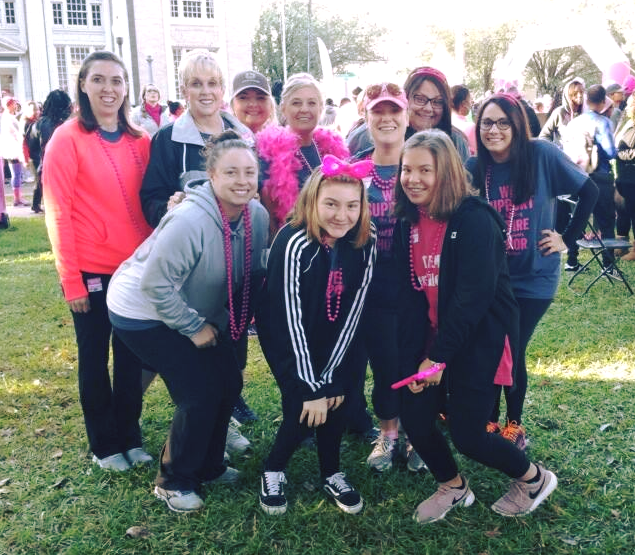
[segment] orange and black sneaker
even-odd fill
[[[486,427],[486,431],[487,433],[498,434],[502,431],[501,430],[499,423],[491,421],[487,423]]]
[[[519,449],[523,451],[526,449],[528,442],[525,429],[523,426],[514,421],[508,421],[507,425],[501,430],[500,435],[512,443],[516,445]]]

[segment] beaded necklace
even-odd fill
[[[339,315],[341,303],[341,298],[344,288],[342,266],[338,264],[336,268],[331,268],[329,272],[328,280],[325,298],[327,318],[331,322],[335,322]],[[331,258],[336,255],[331,247],[324,243],[322,244]],[[335,307],[334,312],[332,307],[333,299],[335,299]]]
[[[514,219],[516,210],[516,206],[512,201],[509,220],[507,231],[507,250],[513,251],[514,250],[513,246],[512,233]],[[490,188],[492,176],[492,168],[491,164],[488,164],[486,172],[485,189],[485,193],[487,202],[491,205],[490,198]]]
[[[409,250],[410,279],[413,287],[416,291],[422,291],[426,289],[426,285],[420,283],[416,276],[414,265],[414,245],[419,239],[419,231],[416,225],[411,225],[410,229]],[[440,245],[441,239],[441,233],[445,226],[444,222],[437,222],[437,227],[431,255],[433,257],[440,255],[441,251]],[[420,218],[425,217],[429,217],[420,208]]]
[[[313,168],[310,164],[303,152],[300,146],[297,151],[299,154],[303,165],[311,172]],[[316,142],[312,138],[311,145],[315,148],[319,161],[319,165],[323,164],[322,163],[322,157],[317,146]]]
[[[124,202],[128,215],[140,237],[144,239],[146,235],[133,210],[131,200],[126,190],[123,179],[118,165],[113,157],[109,147],[102,135],[101,129],[97,129],[97,136],[100,144],[109,161],[111,166],[114,171]],[[133,154],[135,165],[139,173],[142,178],[144,171],[144,166],[142,162],[135,143],[125,131],[122,135],[128,146],[127,150]]]
[[[221,215],[223,228],[223,239],[225,260],[227,279],[230,333],[232,340],[236,341],[240,338],[246,327],[249,301],[251,263],[251,246],[252,232],[249,208],[246,205],[242,214],[243,218],[245,233],[244,275],[243,279],[242,300],[239,323],[237,325],[233,300],[232,282],[233,276],[233,262],[231,242],[231,233],[229,221],[219,202],[218,207]]]

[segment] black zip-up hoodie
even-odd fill
[[[260,344],[270,367],[281,388],[296,388],[303,401],[342,395],[348,377],[342,363],[355,338],[366,295],[372,276],[376,252],[374,226],[370,242],[362,248],[354,248],[347,236],[337,241],[338,259],[342,269],[344,286],[338,316],[334,323],[327,318],[325,301],[331,258],[325,247],[317,241],[310,240],[304,228],[294,228],[288,223],[276,234],[267,263],[267,274],[264,298],[257,313],[257,322]],[[335,301],[331,308],[335,312]]]
[[[449,219],[443,243],[440,261],[438,299],[438,333],[428,352],[425,351],[430,331],[426,293],[413,290],[410,279],[409,248],[410,224],[404,220],[397,222],[393,242],[400,276],[399,325],[399,367],[402,378],[414,374],[420,362],[426,358],[446,364],[450,393],[455,383],[481,392],[491,387],[504,349],[505,337],[509,337],[512,354],[515,361],[518,338],[518,307],[512,291],[505,251],[505,235],[504,224],[499,214],[482,199],[475,197],[466,197]]]

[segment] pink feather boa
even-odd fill
[[[298,175],[302,167],[302,163],[296,155],[300,148],[300,137],[285,127],[271,126],[258,133],[256,137],[258,156],[269,164],[269,177],[263,183],[263,192],[268,201],[266,203],[271,214],[281,225],[292,208],[299,194],[300,186]],[[316,128],[312,136],[321,157],[329,153],[341,159],[349,158],[349,152],[342,139],[337,133],[323,128]]]

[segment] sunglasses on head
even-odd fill
[[[392,83],[384,83],[380,84],[369,85],[366,90],[365,94],[367,101],[371,101],[381,96],[384,90],[389,94],[388,95],[396,97],[401,96],[403,92],[400,86],[396,84]]]

